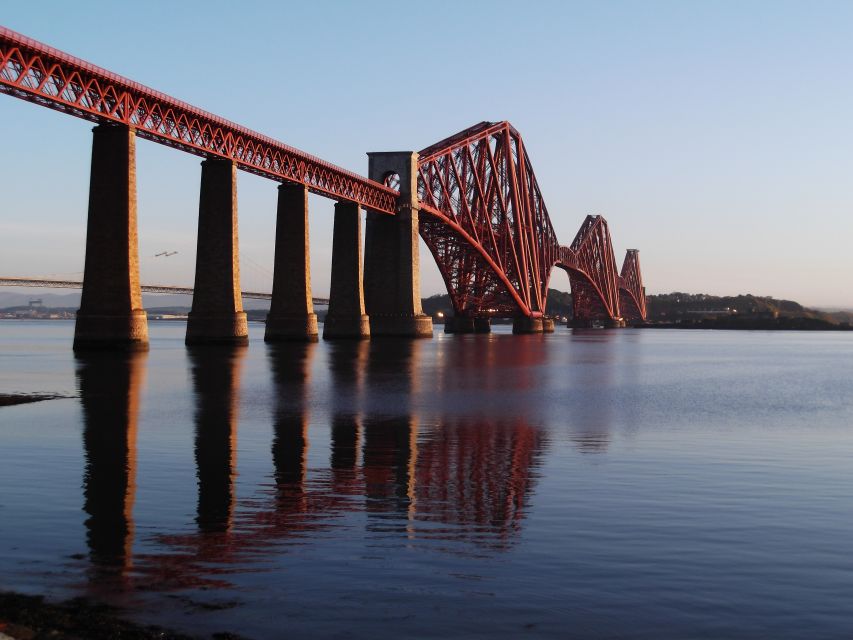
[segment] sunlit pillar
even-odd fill
[[[247,317],[243,309],[240,285],[237,216],[237,191],[235,162],[224,159],[206,159],[202,164],[195,280],[192,308],[188,318],[186,344],[245,344],[248,339]]]
[[[368,317],[365,313],[364,292],[363,288],[360,208],[356,202],[337,202],[335,206],[333,237],[333,248],[329,306],[324,323],[323,339],[362,339],[370,336],[370,326]]]
[[[423,313],[420,291],[419,252],[419,218],[417,194],[417,153],[411,152],[369,153],[369,178],[382,183],[392,176],[399,177],[400,196],[396,216],[371,211],[367,213],[365,247],[365,296],[367,313],[370,317],[371,336],[432,337],[432,319]]]
[[[81,305],[76,317],[74,347],[76,351],[96,349],[148,349],[147,313],[143,310],[139,278],[135,146],[135,131],[127,126],[102,124],[94,127],[90,181],[85,266]]]
[[[318,336],[317,318],[313,308],[310,271],[310,256],[308,222],[308,189],[302,184],[282,184],[279,188],[276,230],[275,261],[271,306],[266,322],[265,341],[272,342],[293,340],[300,341],[316,341]]]

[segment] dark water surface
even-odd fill
[[[393,340],[268,348],[257,325],[248,349],[186,350],[183,324],[151,323],[151,351],[137,356],[73,357],[72,323],[2,321],[0,325],[0,393],[67,393],[71,398],[0,408],[0,588],[65,598],[82,595],[128,607],[135,619],[200,634],[229,630],[254,638],[398,637],[735,638],[853,638],[853,334],[843,333],[558,330],[554,335],[444,337],[415,342]]]

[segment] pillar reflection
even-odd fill
[[[330,344],[329,359],[329,367],[334,391],[331,398],[332,411],[330,464],[333,476],[339,490],[344,491],[355,481],[355,471],[359,461],[359,450],[362,434],[362,425],[361,406],[365,380],[365,370],[370,344],[364,341],[341,341]]]
[[[190,348],[189,355],[196,404],[194,445],[198,484],[198,497],[196,523],[200,531],[207,533],[230,531],[234,506],[234,481],[236,474],[236,454],[240,375],[245,349],[238,347],[216,346]]]
[[[99,576],[114,575],[125,577],[132,564],[132,547],[134,536],[133,508],[136,485],[136,456],[137,423],[141,389],[144,381],[147,352],[114,353],[94,352],[77,354],[77,378],[84,419],[83,444],[86,464],[83,486],[86,535],[91,563]]]
[[[308,403],[308,391],[311,375],[311,366],[317,344],[312,343],[284,342],[270,345],[268,352],[273,379],[275,399],[274,404],[272,454],[279,509],[285,508],[289,511],[297,509],[304,499],[305,481],[307,471],[308,429],[310,418]]]
[[[419,358],[423,343],[412,340],[390,339],[373,341],[370,346],[367,367],[367,383],[370,389],[370,401],[364,421],[363,470],[368,513],[394,512],[405,515],[408,521],[414,518],[416,507],[416,480],[415,471],[418,455],[418,420],[416,400],[419,383]]]

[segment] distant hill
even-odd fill
[[[853,324],[853,310],[823,310],[807,308],[794,301],[748,294],[735,296],[720,296],[674,292],[666,294],[648,295],[647,300],[649,322],[685,325],[696,325],[713,328],[764,328],[837,328]],[[25,309],[32,299],[41,299],[44,310],[58,310],[75,311],[79,307],[80,293],[76,291],[65,294],[40,294],[36,292],[24,292],[0,291],[0,310]],[[151,312],[179,314],[189,312],[192,297],[183,295],[145,294],[143,300],[145,308]],[[551,288],[548,293],[547,312],[551,317],[572,318],[572,294]],[[441,294],[422,299],[424,313],[435,317],[441,312],[447,317],[454,312],[448,294]],[[264,320],[269,306],[269,301],[246,299],[244,305],[252,320]],[[326,310],[322,308],[316,310],[322,319]]]
[[[714,323],[725,328],[735,328],[752,324],[750,328],[756,327],[756,323],[777,328],[834,328],[840,325],[853,324],[853,311],[847,310],[827,311],[807,308],[794,301],[777,299],[770,297],[755,296],[750,294],[726,297],[676,292],[667,294],[649,295],[647,299],[649,321],[683,324],[705,323],[709,327]],[[572,294],[551,288],[548,293],[547,312],[549,316],[572,318]],[[432,296],[423,300],[424,313],[435,316],[439,311],[447,315],[452,314],[452,307],[448,294]]]
[[[787,322],[793,319],[807,320],[836,325],[853,322],[853,313],[846,311],[827,312],[805,307],[794,301],[776,299],[772,297],[756,296],[749,294],[734,296],[714,296],[706,294],[691,294],[680,292],[647,296],[648,316],[649,321],[680,322],[692,322],[717,318],[776,319]]]

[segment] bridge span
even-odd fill
[[[0,26],[0,93],[94,122],[85,264],[81,303],[76,319],[74,349],[148,347],[147,319],[142,305],[138,255],[135,144],[138,136],[202,157],[195,286],[175,292],[194,294],[186,334],[186,344],[245,344],[248,334],[240,284],[237,225],[236,169],[248,171],[279,183],[273,284],[264,340],[316,340],[319,332],[311,290],[308,233],[308,193],[335,199],[330,296],[323,338],[358,339],[374,336],[431,337],[432,321],[422,312],[419,279],[419,236],[425,241],[443,277],[455,311],[444,331],[462,333],[488,331],[490,316],[513,317],[516,334],[554,330],[546,309],[548,285],[554,266],[568,271],[573,295],[573,322],[579,326],[602,323],[612,327],[646,320],[645,295],[637,250],[629,250],[619,272],[605,218],[588,215],[570,246],[560,245],[521,136],[508,122],[482,122],[419,151],[370,153],[367,178]],[[366,210],[365,238],[362,244],[361,210]]]

